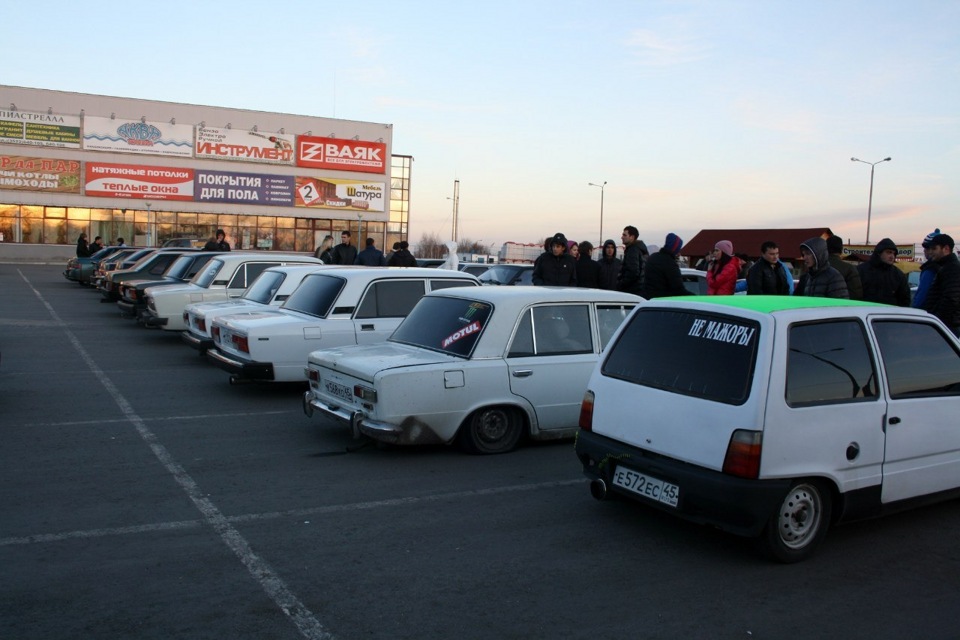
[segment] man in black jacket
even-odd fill
[[[204,251],[230,251],[231,249],[230,245],[226,240],[224,229],[216,229],[215,237],[208,240],[204,247]]]
[[[955,245],[952,237],[946,234],[939,234],[930,241],[931,258],[940,262],[940,267],[931,286],[925,302],[923,308],[937,317],[960,338],[960,260],[954,252]]]
[[[897,253],[897,246],[890,238],[884,238],[877,244],[869,261],[862,263],[857,267],[860,277],[863,293],[863,300],[867,301],[904,307],[910,306],[910,293],[906,275],[895,265]]]
[[[583,288],[600,288],[600,264],[592,259],[593,244],[588,241],[583,241],[579,243],[579,255],[576,266],[577,282],[577,286]]]
[[[331,252],[332,264],[345,265],[354,265],[357,255],[357,249],[350,244],[351,233],[348,229],[341,232],[341,243],[335,246]]]
[[[576,273],[576,262],[572,256],[566,253],[566,241],[562,234],[557,234],[549,240],[549,251],[541,255],[535,263],[532,279],[534,285],[543,286],[577,286]]]
[[[691,294],[683,285],[682,275],[677,261],[677,257],[683,245],[682,239],[674,233],[668,233],[663,247],[649,257],[643,267],[642,282],[642,296],[648,299],[687,295]]]
[[[779,247],[774,241],[766,241],[761,244],[761,258],[749,270],[746,277],[747,295],[790,295],[791,289],[790,284],[787,280],[787,272],[783,264],[779,259]]]
[[[642,285],[643,255],[646,251],[646,245],[638,239],[639,231],[635,226],[628,226],[624,228],[621,238],[625,248],[617,285],[618,290],[642,296]]]
[[[621,261],[617,256],[617,245],[611,238],[604,242],[600,259],[598,262],[600,269],[599,284],[599,288],[607,290],[616,290],[619,273],[621,266]]]

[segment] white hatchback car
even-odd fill
[[[299,286],[280,307],[236,316],[224,316],[214,321],[211,327],[215,347],[206,353],[219,366],[231,374],[230,382],[257,381],[305,382],[304,370],[309,352],[322,347],[377,343],[385,341],[425,293],[448,287],[480,286],[476,277],[457,271],[421,268],[339,267],[331,266],[305,277]]]
[[[767,296],[714,296],[651,301],[635,312],[622,328],[593,373],[583,404],[576,451],[597,499],[615,492],[690,520],[759,539],[771,556],[786,563],[809,556],[833,523],[883,514],[913,504],[960,495],[960,342],[937,319],[923,311],[847,300]]]
[[[576,432],[581,400],[590,375],[604,346],[625,318],[642,299],[631,294],[582,288],[530,287],[483,287],[476,289],[447,290],[425,296],[385,344],[314,351],[310,354],[307,374],[311,385],[304,397],[304,411],[309,415],[316,411],[352,426],[355,436],[364,435],[385,442],[405,445],[459,442],[470,453],[499,453],[512,450],[525,434],[536,440],[572,437]]]
[[[196,349],[203,355],[214,345],[211,333],[212,322],[221,316],[255,312],[271,307],[279,307],[299,285],[306,275],[328,267],[320,265],[298,265],[275,266],[264,270],[243,293],[240,298],[216,302],[191,303],[186,306],[183,313],[184,324],[188,327],[181,333],[182,341]]]
[[[323,265],[322,261],[315,257],[298,254],[267,252],[225,252],[210,260],[188,284],[163,287],[156,290],[146,288],[146,308],[140,320],[145,326],[181,331],[187,328],[183,320],[183,309],[190,303],[217,301],[240,297],[257,276],[269,267],[291,264],[306,264]]]

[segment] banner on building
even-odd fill
[[[386,195],[385,183],[350,180],[304,177],[299,175],[296,179],[296,206],[316,208],[364,211],[383,212]]]
[[[294,136],[271,132],[246,131],[223,128],[196,127],[195,157],[237,161],[292,165],[294,161]]]
[[[854,255],[860,256],[863,258],[870,258],[874,251],[876,245],[854,244],[845,244],[843,250],[843,256]],[[914,245],[897,245],[897,252],[896,261],[912,261],[916,258]]]
[[[303,167],[331,170],[385,174],[388,160],[385,143],[309,136],[298,136],[297,141],[297,152],[296,165]]]
[[[195,187],[194,199],[198,202],[209,202],[266,205],[277,206],[294,206],[295,180],[293,176],[256,174],[202,170],[196,170],[194,178]]]
[[[36,191],[50,193],[80,193],[80,173],[81,165],[80,161],[20,156],[0,155],[0,189]]]
[[[184,157],[191,157],[193,153],[193,126],[156,122],[86,116],[84,120],[83,141],[83,149],[88,150]]]
[[[86,162],[85,167],[85,194],[89,196],[166,200],[193,200],[194,186],[194,170],[184,168],[96,163]]]
[[[81,119],[77,116],[10,110],[0,110],[0,142],[4,143],[64,148],[80,148],[80,133]]]

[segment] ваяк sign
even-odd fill
[[[296,164],[302,167],[342,171],[386,174],[387,156],[385,143],[307,136],[298,136]]]

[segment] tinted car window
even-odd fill
[[[472,281],[463,279],[431,279],[430,284],[431,290],[434,291],[449,288],[467,286],[473,286],[476,284]]]
[[[960,395],[960,357],[946,337],[937,327],[928,323],[900,321],[874,321],[873,326],[879,345],[889,388],[890,397],[894,399],[912,397],[954,395]]]
[[[192,283],[207,289],[224,265],[223,260],[211,260],[206,266],[205,268],[198,272],[192,281]]]
[[[366,291],[363,299],[357,309],[356,318],[363,319],[381,317],[406,317],[424,294],[425,281],[419,280],[414,281],[396,280],[386,280],[373,283]]]
[[[252,262],[242,264],[226,287],[230,289],[245,289],[265,270],[270,267],[279,266],[280,262]]]
[[[486,303],[454,298],[427,297],[421,299],[414,309],[399,326],[389,340],[468,358],[491,315],[492,307]]]
[[[319,274],[312,274],[305,277],[299,286],[281,306],[285,308],[319,317],[326,317],[347,281],[342,278]]]
[[[527,310],[522,316],[508,352],[508,357],[522,357],[535,355],[532,326],[531,311]]]
[[[593,352],[588,305],[550,305],[533,307],[533,316],[534,347],[537,355],[583,353]]]
[[[640,309],[631,319],[609,351],[601,370],[604,375],[680,394],[701,397],[729,404],[742,404],[747,400],[753,377],[760,328],[757,323],[740,318],[700,312],[659,309]]]
[[[605,348],[612,336],[631,312],[635,305],[601,305],[597,307],[598,326],[601,345],[601,349]]]
[[[481,282],[487,284],[507,285],[512,283],[512,281],[516,276],[518,271],[520,271],[520,267],[515,265],[497,265],[490,268],[478,277]]]
[[[849,320],[795,325],[789,328],[786,386],[786,401],[790,407],[877,399],[876,377],[866,340],[864,328],[858,321]]]
[[[243,299],[264,304],[269,304],[278,290],[285,278],[287,274],[277,271],[263,271],[252,283],[242,296]]]

